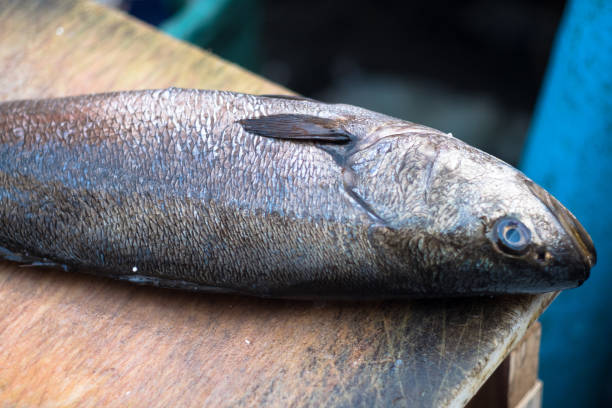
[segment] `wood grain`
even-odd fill
[[[554,298],[554,294],[473,299],[342,303],[266,300],[243,297],[204,295],[136,286],[95,277],[41,269],[24,268],[0,262],[0,406],[304,406],[463,406],[520,340],[528,327]],[[256,93],[287,93],[281,88],[212,55],[172,39],[124,15],[87,2],[35,0],[14,1],[0,0],[0,100],[57,96],[125,89],[159,88],[169,86],[224,89]]]

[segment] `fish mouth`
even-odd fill
[[[596,251],[591,237],[577,219],[561,203],[542,188],[528,179],[528,185],[532,193],[542,202],[561,225],[570,238],[573,244],[581,255],[584,264],[588,266],[587,271],[595,265],[597,260]]]

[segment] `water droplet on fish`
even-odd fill
[[[245,342],[247,345],[251,344],[251,341],[247,338],[245,338]]]
[[[61,26],[57,28],[55,33],[58,37],[59,36],[63,35],[64,31],[64,28]]]

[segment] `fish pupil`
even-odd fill
[[[505,233],[505,239],[509,242],[515,244],[521,241],[521,235],[517,228],[513,226],[508,228]]]

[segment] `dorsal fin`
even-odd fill
[[[342,125],[342,121],[334,119],[324,118],[309,115],[293,114],[279,114],[250,119],[243,119],[238,121],[242,126],[245,131],[261,136],[273,138],[303,141],[345,143],[354,139],[354,136],[345,130]]]

